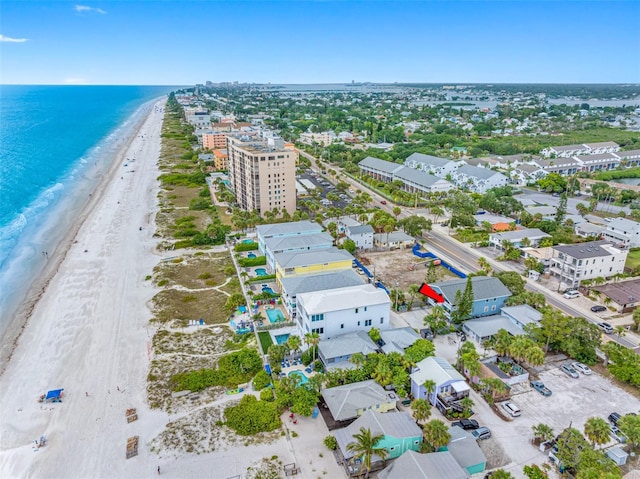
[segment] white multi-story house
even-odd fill
[[[420,153],[413,153],[406,159],[404,163],[407,167],[421,170],[441,178],[447,177],[445,176],[451,173],[464,163],[460,162],[457,162],[450,160]]]
[[[306,251],[327,249],[333,247],[333,237],[327,232],[305,234],[290,236],[278,236],[264,239],[266,260],[269,272],[275,270],[275,256],[282,253],[306,252]]]
[[[615,153],[619,158],[625,162],[627,166],[637,166],[640,162],[640,150],[630,150],[628,151],[619,151]]]
[[[600,277],[607,278],[623,272],[628,250],[618,248],[603,240],[576,244],[555,246],[550,264],[550,271],[552,275],[560,278],[560,280],[571,287],[578,287],[581,281]]]
[[[296,237],[307,235],[313,235],[322,233],[323,229],[320,224],[306,220],[296,222],[278,223],[262,225],[256,227],[259,251],[262,255],[266,255],[266,241],[273,238]]]
[[[367,225],[350,226],[346,227],[345,232],[347,238],[351,239],[355,243],[357,248],[365,250],[373,248],[374,230],[372,226],[367,224]]]
[[[606,228],[602,233],[603,239],[608,240],[616,244],[623,245],[629,248],[640,247],[640,223],[623,218],[613,218],[608,224]]]
[[[529,229],[526,229],[502,232],[491,233],[489,236],[489,244],[495,248],[502,250],[503,241],[507,241],[517,248],[521,248],[525,237],[529,242],[528,247],[537,247],[543,238],[551,237],[552,236],[536,228]]]
[[[501,173],[489,169],[471,166],[465,164],[451,173],[451,177],[454,184],[460,188],[467,189],[472,192],[483,193],[492,188],[503,186],[509,184],[509,179]]]
[[[390,312],[391,300],[385,291],[370,284],[297,294],[297,322],[301,337],[310,332],[318,333],[321,339],[330,339],[344,334],[361,331],[367,332],[374,327],[381,330],[390,329]]]
[[[538,165],[524,163],[526,164],[520,164],[511,171],[511,181],[516,184],[522,186],[533,183],[547,175],[548,173]]]

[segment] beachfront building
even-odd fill
[[[368,225],[347,226],[344,230],[346,237],[352,240],[355,244],[357,249],[364,250],[371,249],[373,245],[374,230],[372,226],[367,224]]]
[[[256,230],[260,255],[266,255],[266,240],[274,238],[293,237],[297,237],[322,233],[323,229],[321,225],[307,220],[301,220],[303,221],[257,225]]]
[[[475,276],[471,278],[473,297],[471,317],[483,317],[497,314],[511,295],[511,293],[498,278],[483,276]],[[449,320],[452,313],[456,308],[456,295],[459,291],[464,292],[467,283],[467,279],[462,278],[448,281],[435,283],[423,286],[422,290],[427,297],[430,304],[438,304],[442,306]]]
[[[334,422],[341,427],[345,427],[359,417],[369,410],[384,413],[395,409],[398,398],[395,392],[386,390],[372,379],[368,380],[329,388],[325,388],[320,391],[323,401],[329,410]]]
[[[581,281],[598,278],[609,278],[623,272],[629,249],[619,248],[606,241],[597,241],[575,244],[554,246],[550,267],[550,273],[570,287],[578,287]]]
[[[297,296],[298,294],[357,286],[364,284],[364,279],[353,270],[353,268],[324,273],[301,275],[297,275],[286,277],[282,277],[280,280],[282,302],[289,317],[293,320],[297,320]]]
[[[280,288],[281,285],[281,279],[287,277],[318,273],[344,270],[352,268],[354,258],[348,251],[334,247],[313,251],[309,251],[274,254],[275,264],[276,280]]]
[[[228,171],[228,156],[226,148],[222,148],[220,149],[216,149],[213,151],[214,163],[214,168],[219,171]]]
[[[603,239],[608,240],[615,244],[624,245],[629,248],[640,247],[640,223],[624,218],[613,218],[608,224],[606,228],[602,233]]]
[[[321,339],[328,339],[349,333],[361,331],[369,332],[374,327],[380,330],[390,329],[390,312],[391,300],[384,290],[367,283],[362,285],[297,294],[297,316],[296,320],[301,337],[310,332],[318,333]]]
[[[345,428],[335,430],[334,435],[338,443],[338,451],[341,461],[348,463],[350,468],[354,468],[349,475],[358,475],[365,471],[362,465],[351,460],[355,454],[346,447],[354,441],[353,435],[359,433],[361,428],[371,431],[372,436],[383,435],[382,439],[375,446],[387,450],[387,459],[397,458],[409,450],[419,451],[423,440],[422,430],[416,423],[409,412],[389,412],[382,414],[369,409],[362,416]],[[382,461],[375,454],[372,458],[372,469],[378,469],[382,464],[375,464]]]
[[[227,147],[229,166],[229,175],[230,187],[236,197],[236,201],[243,210],[251,211],[256,210],[262,215],[269,211],[273,212],[279,215],[286,211],[293,215],[296,209],[296,183],[295,174],[297,155],[295,151],[285,148],[284,140],[280,138],[268,138],[264,140],[253,140],[245,137],[233,138],[229,137]]]
[[[284,253],[289,253],[313,251],[324,250],[333,247],[333,238],[328,232],[321,232],[319,233],[291,236],[279,236],[264,239],[265,254],[269,271],[275,271],[275,256]]]

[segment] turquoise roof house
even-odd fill
[[[339,449],[351,475],[356,475],[363,471],[361,464],[354,460],[353,453],[346,448],[348,444],[354,442],[353,435],[359,433],[361,428],[370,429],[372,436],[382,435],[383,439],[379,441],[377,446],[386,449],[388,453],[387,459],[393,459],[399,457],[408,450],[419,451],[423,438],[421,429],[410,414],[405,412],[393,412],[379,413],[372,410],[367,410],[355,421],[347,427],[335,431],[334,435],[338,443]],[[383,461],[375,455],[372,459],[372,469],[378,469],[385,466]]]

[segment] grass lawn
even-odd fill
[[[625,265],[626,268],[635,269],[639,267],[640,267],[640,249],[634,249],[629,251]]]
[[[270,334],[268,331],[262,331],[258,333],[258,335],[263,353],[264,354],[268,353],[267,352],[269,347],[274,344]]]

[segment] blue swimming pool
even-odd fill
[[[308,378],[307,377],[303,372],[298,370],[294,370],[289,372],[288,375],[290,377],[296,376],[300,377],[300,381],[299,385],[303,385],[308,382]]]
[[[290,336],[290,334],[282,334],[280,335],[275,335],[274,337],[278,345],[285,344]]]
[[[258,276],[266,276],[267,274],[267,272],[265,268],[256,268],[255,270],[255,274]]]
[[[265,293],[265,292],[274,295],[272,294],[276,294],[275,293],[272,288],[271,288],[267,286],[263,286],[262,288],[262,292]]]
[[[273,323],[284,322],[285,318],[281,310],[279,309],[267,309],[266,312],[270,322]]]
[[[252,252],[249,252],[247,256],[249,258],[256,258],[256,254]]]
[[[247,310],[246,306],[238,306],[238,312],[242,314],[247,312]]]
[[[250,244],[254,243],[254,240],[252,239],[246,239],[242,240],[242,243],[246,244]]]

